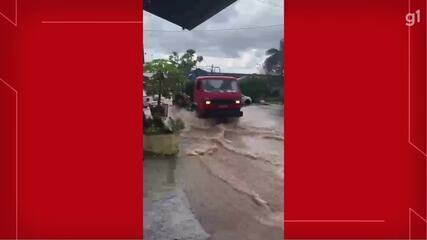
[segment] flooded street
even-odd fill
[[[283,106],[277,105],[254,105],[243,108],[244,116],[238,120],[220,124],[213,120],[196,118],[194,114],[183,110],[174,114],[184,120],[186,127],[181,134],[180,145],[180,153],[177,160],[175,174],[177,183],[184,191],[192,211],[200,222],[205,231],[210,234],[212,240],[241,239],[283,239],[283,159],[284,155],[283,140],[284,133],[283,120]]]

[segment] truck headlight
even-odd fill
[[[242,102],[240,100],[236,100],[235,102],[236,104],[240,104]]]
[[[211,101],[209,100],[207,100],[205,101],[206,105],[210,105],[211,103]]]

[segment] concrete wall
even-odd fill
[[[144,151],[157,154],[166,155],[173,155],[178,153],[179,151],[179,136],[174,134],[170,134],[150,135],[145,135],[144,133]]]

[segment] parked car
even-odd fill
[[[242,94],[241,101],[244,105],[248,105],[252,104],[252,100],[251,97],[243,95]]]

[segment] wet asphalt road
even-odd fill
[[[209,239],[209,235],[205,232],[197,219],[190,209],[188,201],[184,193],[180,187],[176,185],[175,171],[177,161],[176,157],[166,157],[147,155],[144,160],[144,240],[205,240]]]

